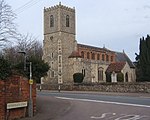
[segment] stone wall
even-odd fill
[[[25,102],[27,101],[28,103],[29,99],[29,85],[28,80],[22,77],[18,76],[14,76],[10,78],[9,79],[4,81],[0,80],[0,120],[6,120],[4,119],[11,120],[17,119],[19,118],[26,117],[28,114],[28,107],[26,107],[11,109],[7,110],[7,103]],[[33,107],[33,112],[35,115],[36,109],[36,84],[33,84],[32,87],[32,91]]]
[[[138,93],[136,92],[145,93],[150,93],[150,83],[99,83],[95,84],[62,84],[61,86],[61,90],[74,91],[91,91],[108,92],[117,92],[128,93],[126,92],[131,93]],[[43,83],[42,88],[42,89],[47,90],[58,90],[58,84],[55,84],[51,85],[53,84],[45,85]],[[39,88],[39,85],[36,86]]]

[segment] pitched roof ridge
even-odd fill
[[[92,45],[94,46],[85,44],[77,43],[77,46],[89,47],[95,49],[106,50],[104,51],[115,52],[111,50],[109,50],[109,49],[105,47],[106,48],[102,47],[104,48],[99,47]]]
[[[119,62],[114,62],[109,65],[106,71],[106,72],[110,73],[108,72],[114,72],[112,71],[117,72],[121,72],[121,71],[124,67],[126,63],[127,62],[121,62],[123,61]]]
[[[125,61],[129,64],[130,68],[135,68],[135,66],[128,56],[125,52],[119,52],[115,51],[116,57],[116,61],[124,61],[125,63]]]
[[[135,66],[126,53],[124,51],[124,54],[129,61],[132,65],[134,68]]]

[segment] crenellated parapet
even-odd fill
[[[75,12],[75,8],[68,7],[61,4],[61,1],[59,4],[51,7],[45,8],[44,6],[44,12],[55,10],[61,8],[59,9],[63,9],[71,12]]]

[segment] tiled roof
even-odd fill
[[[79,52],[80,51],[73,51],[69,57],[70,58],[81,58],[81,56]]]
[[[127,62],[129,64],[130,68],[135,68],[135,66],[128,56],[123,52],[120,52],[112,51],[104,47],[105,48],[101,48],[88,45],[82,44],[77,44],[78,48],[81,47],[81,48],[85,48],[97,51],[106,52],[116,53],[115,54],[116,58],[115,56],[116,59],[114,60],[117,62]]]
[[[129,58],[123,51],[123,53],[119,52],[115,52],[116,56],[116,62],[127,62],[129,64],[130,68],[135,68],[135,66],[131,60]]]
[[[121,71],[124,67],[126,63],[127,62],[114,62],[116,63],[111,63],[108,67],[106,71],[108,73],[112,73],[113,71],[116,72],[121,72]]]
[[[98,51],[102,51],[109,52],[114,52],[110,50],[104,47],[105,48],[101,48],[93,46],[82,44],[77,44],[78,47],[81,47],[90,49]]]

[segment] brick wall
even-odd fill
[[[112,63],[110,62],[115,62],[115,57],[116,57],[114,52],[110,51],[107,50],[103,48],[99,48],[91,46],[81,44],[77,44],[79,45],[77,46],[80,54],[83,56],[81,57],[85,59],[96,60],[101,61],[105,62],[103,61],[107,62]],[[98,56],[99,54],[99,58]]]
[[[21,108],[17,108],[8,110],[6,109],[7,103],[22,102],[29,101],[29,84],[27,79],[19,76],[13,76],[7,80],[3,81],[0,80],[0,120],[3,120],[7,118],[9,120],[11,120],[24,117],[28,115],[28,107]],[[32,90],[33,106],[34,115],[36,111],[36,86],[34,83],[32,86]]]
[[[2,81],[0,81],[0,120],[3,120],[5,115],[5,101],[4,103],[5,99],[5,95],[4,90],[5,86],[4,88],[4,82]]]

